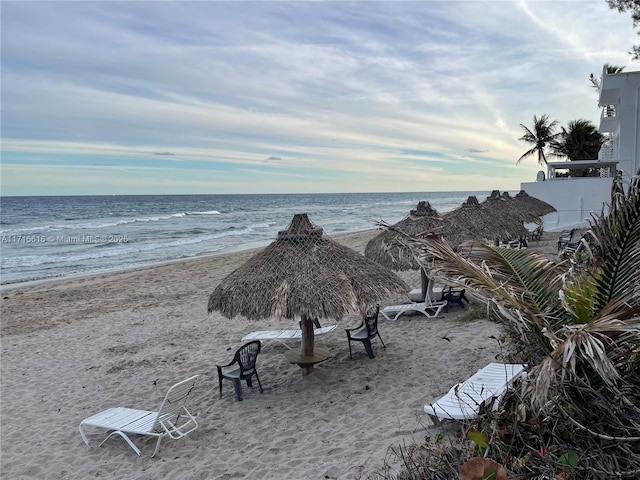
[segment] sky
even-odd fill
[[[587,77],[601,74],[604,62],[624,66],[628,72],[640,69],[627,52],[638,39],[630,15],[609,9],[605,0],[539,1],[241,1],[1,1],[1,136],[0,195],[77,195],[365,192],[414,192],[518,190],[521,182],[533,181],[541,168],[533,157],[516,165],[516,160],[530,147],[517,139],[523,135],[521,124],[532,125],[534,115],[547,114],[562,125],[580,117],[598,123],[597,95]]]

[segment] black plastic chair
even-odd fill
[[[565,231],[561,232],[559,236],[558,243],[558,251],[560,251],[561,250],[563,246],[565,246],[571,242],[572,242],[576,229],[574,228],[569,231],[570,232]]]
[[[380,340],[384,349],[387,349],[378,331],[378,323],[379,305],[377,305],[375,311],[371,314],[367,315],[359,326],[351,329],[345,329],[349,343],[350,359],[352,356],[351,341],[358,341],[363,343],[368,356],[370,359],[375,358],[371,342],[371,339],[377,336]]]
[[[222,379],[233,381],[236,399],[239,401],[243,401],[243,395],[241,381],[245,379],[247,386],[252,387],[251,377],[255,375],[261,394],[263,391],[255,365],[257,357],[261,350],[261,343],[258,339],[247,343],[241,347],[236,351],[232,361],[226,365],[216,365],[219,379],[220,395],[222,399]],[[231,367],[237,364],[237,368],[231,370],[223,371],[223,369]]]
[[[567,243],[565,247],[559,252],[559,256],[562,261],[568,259],[574,263],[579,262],[579,253],[586,250],[589,250],[588,244],[586,239],[586,235],[583,235],[580,240],[573,242]]]
[[[466,290],[449,286],[443,290],[441,299],[445,300],[449,303],[455,303],[463,309],[465,309],[465,300],[468,304],[469,301],[465,294]]]
[[[541,239],[543,232],[543,227],[544,226],[540,225],[534,229],[530,234],[530,240],[533,241],[538,241]]]

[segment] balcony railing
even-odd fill
[[[617,110],[615,105],[606,105],[602,108],[601,117],[602,118],[613,118],[617,117]]]
[[[598,156],[598,161],[605,161],[609,162],[618,160],[618,155],[616,146],[614,140],[610,139],[602,145],[599,151]]]
[[[598,160],[583,160],[579,161],[553,162],[547,163],[547,180],[560,180],[584,178],[611,178],[615,176],[617,167],[617,160],[610,160],[606,161]]]

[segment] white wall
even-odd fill
[[[623,102],[620,106],[620,110],[619,157],[619,168],[624,171],[629,175],[634,175],[638,168],[638,157],[640,154],[640,135],[638,132],[640,128],[640,108],[638,108],[640,87],[628,81],[623,90]],[[640,75],[635,78],[636,82]]]
[[[607,128],[607,118],[602,119],[600,131],[612,131],[617,137],[618,142],[617,149],[619,163],[617,168],[622,170],[629,176],[634,175],[640,166],[640,71],[603,75],[602,86],[602,93],[618,91],[619,96],[616,108],[616,128],[612,129]],[[601,98],[600,105],[608,103]]]
[[[543,219],[545,231],[558,231],[575,227],[588,227],[587,219],[592,219],[591,213],[600,214],[604,204],[610,202],[612,178],[572,178],[570,179],[557,179],[540,182],[527,182],[521,183],[521,189],[526,191],[530,195],[546,202],[554,206],[558,212],[545,215]]]

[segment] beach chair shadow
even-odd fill
[[[185,436],[195,430],[198,426],[195,418],[190,414],[185,405],[188,398],[195,385],[198,375],[195,375],[172,386],[168,391],[158,411],[150,411],[121,407],[110,408],[81,421],[79,428],[80,434],[84,442],[89,446],[89,441],[83,429],[87,426],[99,428],[111,431],[99,446],[101,446],[114,435],[120,435],[140,457],[141,452],[128,435],[132,434],[156,437],[157,441],[152,457],[156,455],[160,447],[161,440],[166,437],[176,440]]]

